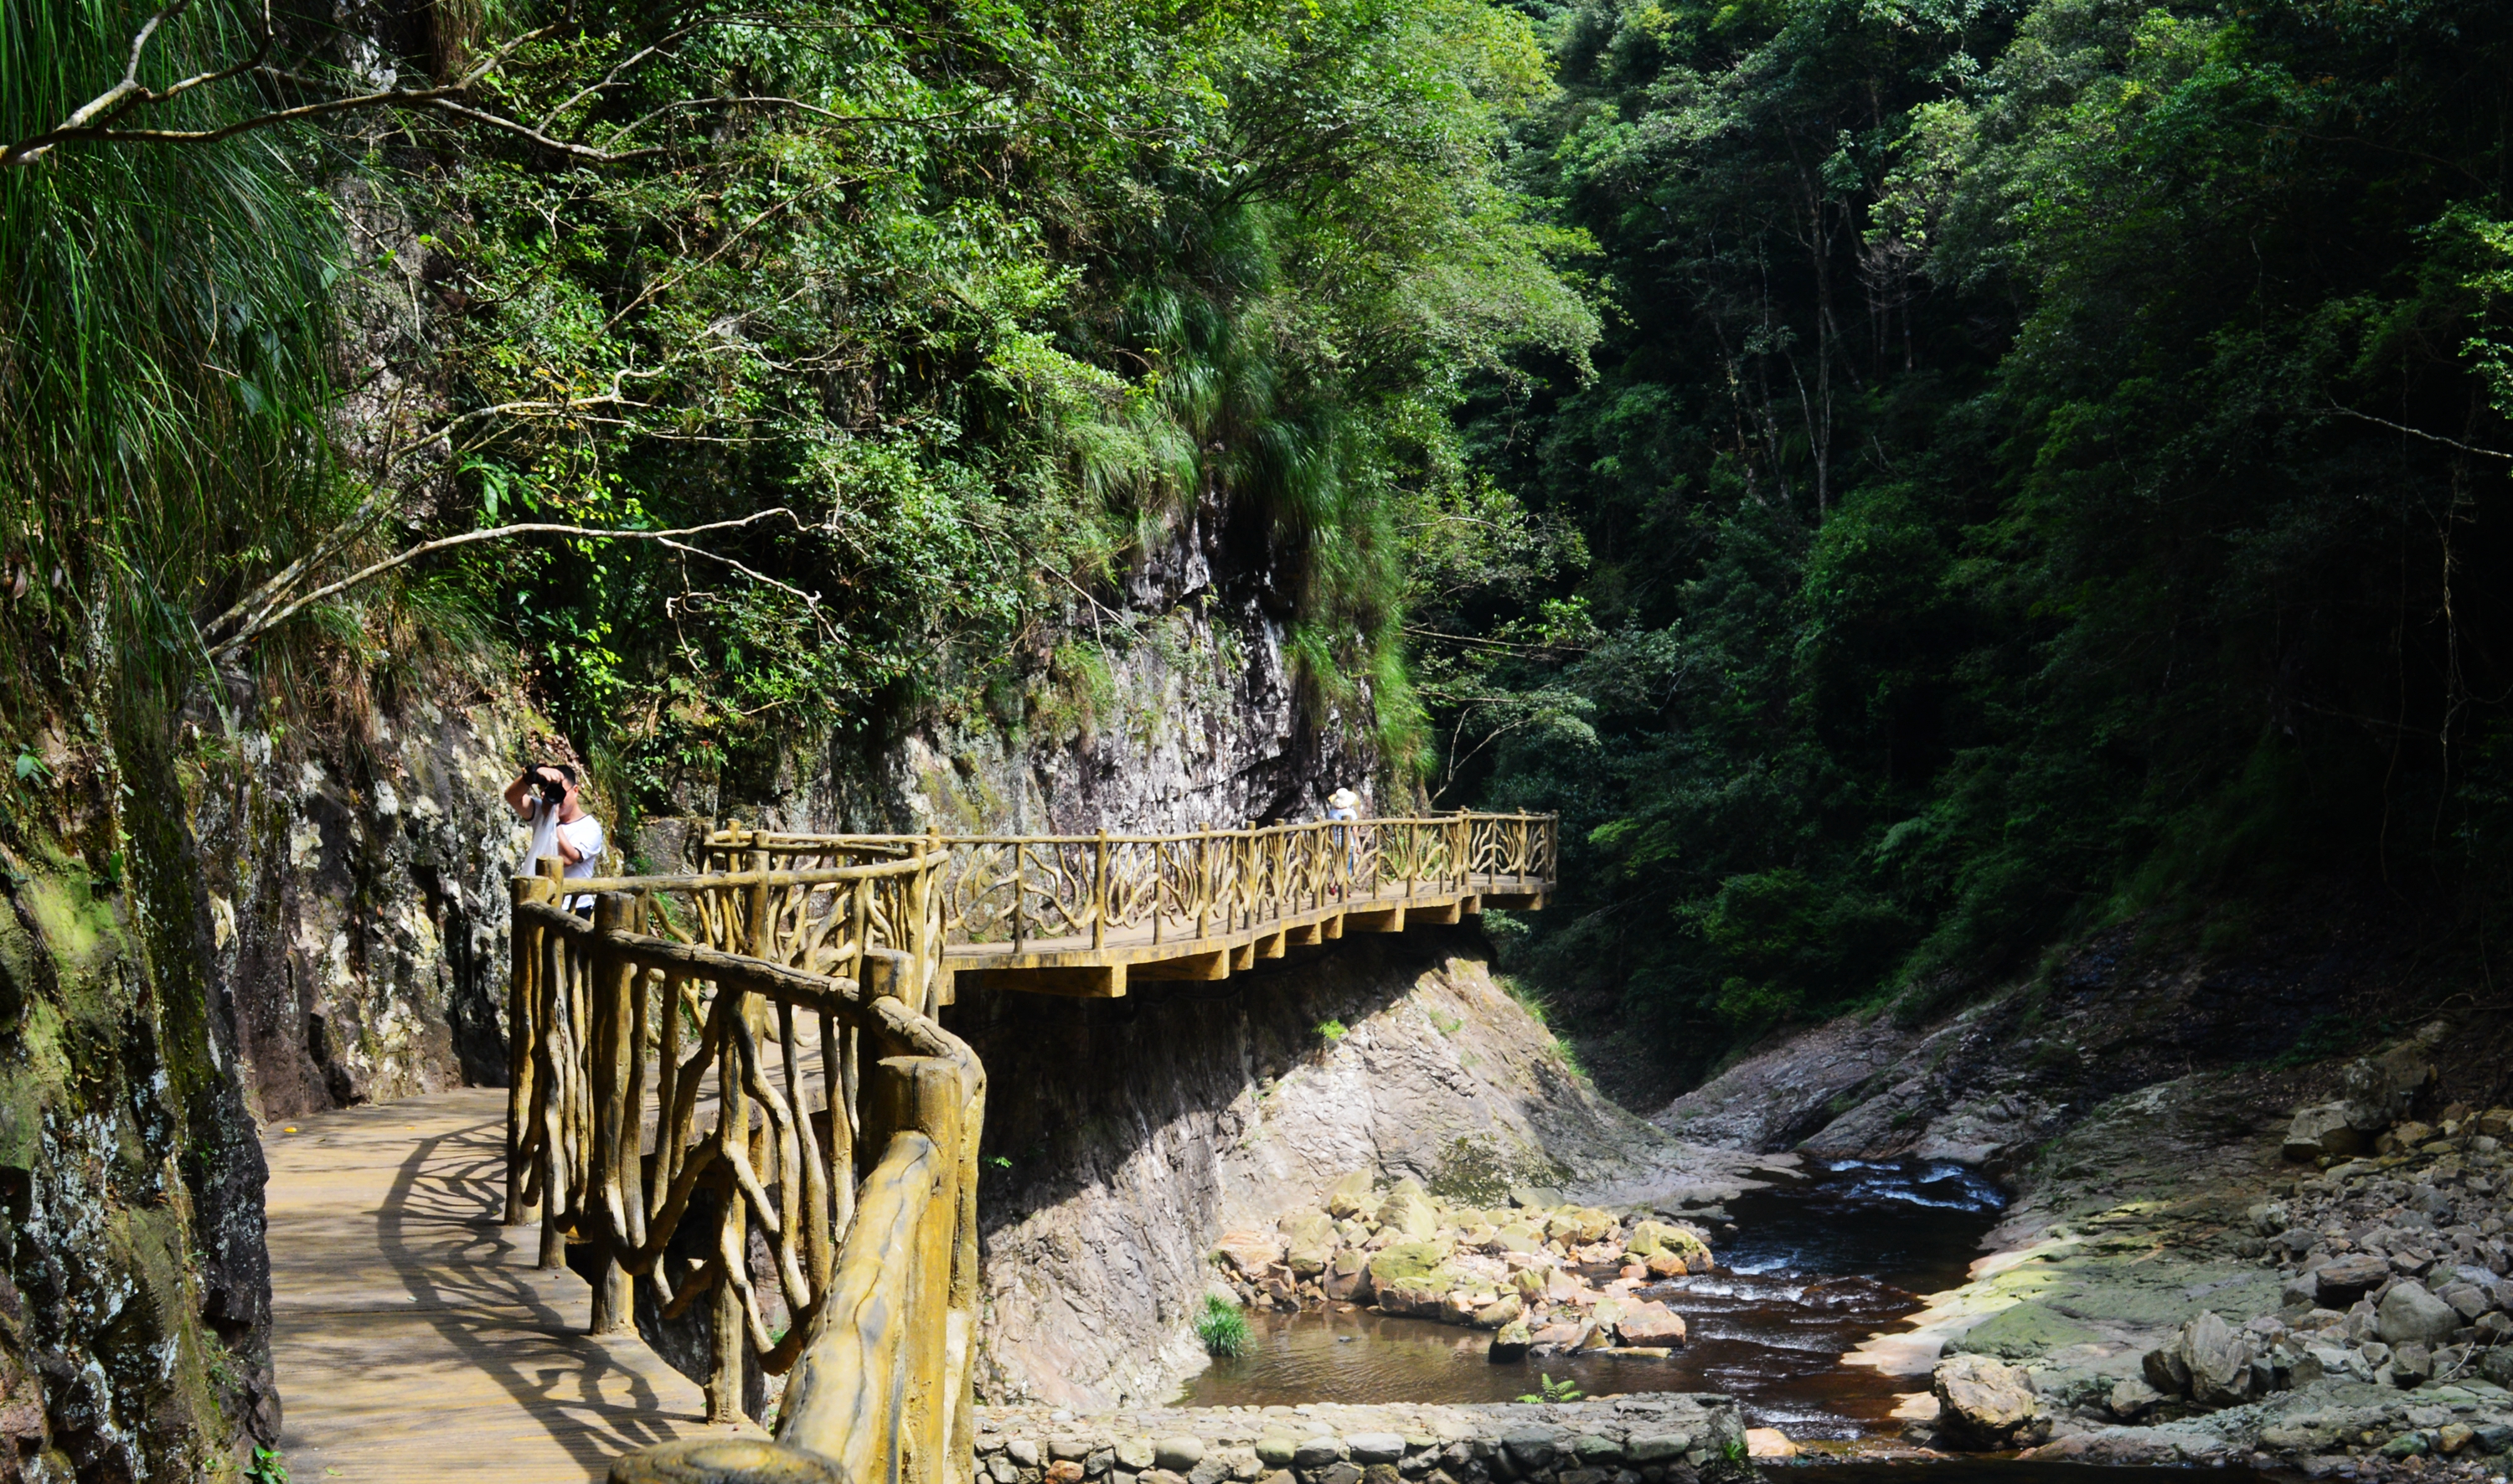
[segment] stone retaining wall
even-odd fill
[[[1564,1403],[1334,1405],[1148,1409],[1084,1416],[1035,1407],[979,1408],[977,1448],[979,1484],[1744,1484],[1753,1479],[1741,1415],[1733,1399],[1720,1395],[1657,1393]]]

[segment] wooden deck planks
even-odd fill
[[[704,1431],[702,1391],[631,1335],[588,1337],[590,1288],[571,1270],[537,1270],[538,1228],[501,1228],[505,1091],[465,1089],[274,1124],[264,1131],[274,1309],[274,1357],[285,1416],[283,1446],[299,1484],[436,1484],[495,1477],[502,1484],[578,1484],[604,1476],[613,1458],[647,1444]]]

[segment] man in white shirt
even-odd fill
[[[538,861],[555,856],[563,862],[563,877],[574,880],[595,877],[607,839],[600,821],[580,806],[580,785],[575,769],[567,763],[547,763],[529,768],[505,789],[504,799],[533,833],[525,869],[537,872]],[[579,896],[569,901],[570,910],[589,910],[591,897]]]

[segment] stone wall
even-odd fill
[[[982,1408],[978,1417],[977,1465],[985,1484],[1740,1484],[1754,1478],[1741,1416],[1734,1400],[1718,1394],[1655,1393],[1562,1403],[1334,1405],[1139,1410],[1085,1417],[1038,1407]]]

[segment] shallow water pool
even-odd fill
[[[1218,1361],[1188,1383],[1178,1400],[1185,1405],[1270,1405],[1307,1402],[1505,1401],[1536,1392],[1546,1373],[1590,1394],[1659,1390],[1711,1390],[1736,1395],[1755,1425],[1778,1425],[1798,1440],[1853,1437],[1885,1426],[1895,1393],[1911,1384],[1837,1363],[1840,1355],[1871,1332],[1892,1328],[1918,1307],[1916,1295],[1959,1284],[2004,1203],[1998,1189],[1959,1166],[1918,1162],[1884,1164],[1843,1160],[1809,1166],[1804,1179],[1744,1194],[1728,1205],[1735,1230],[1712,1232],[1720,1270],[1649,1286],[1641,1296],[1661,1299],[1688,1321],[1690,1344],[1667,1362],[1603,1357],[1491,1364],[1488,1333],[1357,1310],[1251,1315],[1252,1345],[1247,1355]]]

